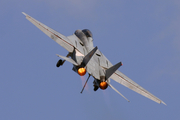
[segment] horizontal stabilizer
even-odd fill
[[[129,102],[131,102],[117,90],[110,84],[108,84],[109,86],[119,94],[125,99]]]
[[[105,74],[106,78],[107,80],[110,76],[111,77],[112,74],[121,66],[122,66],[122,62],[120,62],[115,65],[106,70],[106,76]]]
[[[98,50],[97,45],[94,49],[85,56],[81,65],[84,67],[86,66],[94,54],[97,50],[97,48]]]
[[[72,59],[64,56],[63,56],[56,54],[57,56],[73,64],[77,66],[79,65]]]

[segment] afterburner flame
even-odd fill
[[[105,82],[101,82],[100,85],[99,85],[102,90],[105,90],[108,86],[109,85]]]
[[[78,69],[78,73],[80,76],[84,76],[86,73],[86,69],[84,68],[80,68]]]

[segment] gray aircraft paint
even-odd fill
[[[128,101],[130,101],[126,98],[110,84],[110,79],[112,79],[121,84],[138,93],[158,103],[162,103],[166,105],[163,101],[158,98],[143,88],[118,70],[115,70],[120,66],[116,63],[117,67],[112,65],[112,63],[97,49],[95,53],[91,56],[90,55],[89,60],[85,68],[90,76],[94,77],[94,81],[93,83],[98,86],[101,81],[105,80],[109,86],[124,98]],[[48,36],[64,48],[69,52],[71,58],[64,57],[59,55],[58,56],[70,62],[74,65],[73,69],[76,73],[77,71],[78,65],[82,64],[83,60],[88,54],[90,52],[94,49],[92,36],[91,32],[89,33],[82,30],[76,30],[74,35],[68,36],[67,37],[56,31],[52,29],[23,12],[23,13],[29,21],[37,27]],[[111,78],[106,78],[106,76],[110,77]]]

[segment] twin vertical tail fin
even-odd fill
[[[97,50],[98,49],[97,46],[84,57],[82,63],[81,64],[84,68],[86,66],[94,54]]]
[[[105,73],[106,80],[110,78],[113,73],[121,66],[122,66],[122,62],[120,62],[115,65],[106,70],[106,75]],[[109,86],[120,95],[129,102],[131,102],[123,95],[115,88],[109,83],[107,83],[108,85]]]
[[[105,76],[107,80],[121,65],[122,67],[122,62],[120,62],[115,65],[106,70],[106,75]]]
[[[85,67],[88,63],[94,54],[97,50],[97,48],[98,50],[97,45],[94,49],[85,56],[80,66]],[[81,91],[81,93],[82,93],[91,75],[89,73],[89,75]]]

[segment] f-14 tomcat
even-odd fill
[[[61,58],[57,63],[56,66],[58,67],[64,64],[65,60],[73,64],[73,69],[71,69],[80,75],[80,76],[84,76],[87,72],[89,75],[81,92],[82,93],[90,76],[94,77],[93,85],[94,83],[94,91],[98,90],[99,88],[103,90],[105,90],[108,86],[114,90],[124,98],[128,101],[130,101],[125,97],[117,90],[110,84],[110,79],[112,79],[121,84],[138,93],[158,103],[162,103],[165,104],[164,102],[149,92],[133,81],[125,75],[116,69],[118,69],[121,65],[122,67],[122,62],[117,63],[116,65],[112,65],[112,64],[100,51],[97,47],[94,47],[93,42],[92,34],[88,29],[80,30],[76,30],[73,35],[67,37],[56,31],[38,21],[30,16],[23,12],[23,13],[29,21],[37,27],[48,36],[68,51],[68,53],[66,57],[65,56],[57,55],[57,56]]]

